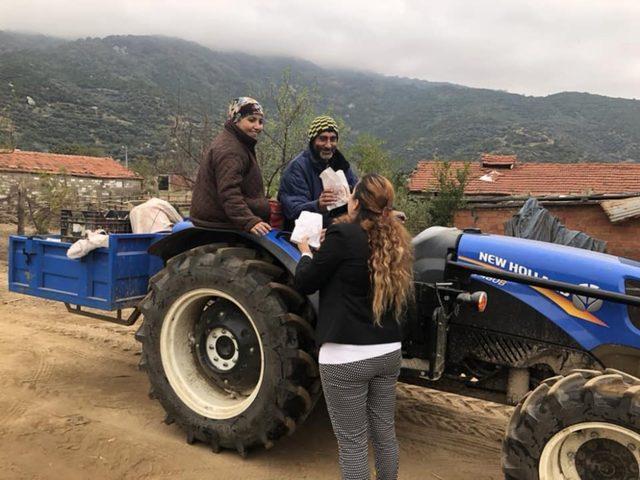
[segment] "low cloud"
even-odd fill
[[[218,50],[236,50],[257,54],[292,55],[326,66],[369,70],[385,74],[448,82],[533,95],[545,95],[562,91],[584,91],[610,96],[640,98],[640,45],[636,27],[640,19],[640,2],[625,0],[536,0],[450,0],[446,2],[415,0],[396,1],[334,0],[307,2],[276,0],[213,1],[209,0],[119,0],[105,1],[5,0],[0,7],[0,29],[37,32],[67,38],[121,34],[159,34],[180,37]]]

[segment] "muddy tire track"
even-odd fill
[[[511,407],[453,394],[410,385],[401,384],[398,388],[398,406],[397,413],[399,422],[403,423],[429,427],[450,433],[459,433],[464,435],[499,443],[502,439],[506,425],[513,409]]]

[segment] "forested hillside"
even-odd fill
[[[408,168],[421,158],[475,159],[480,152],[517,153],[522,160],[551,161],[640,161],[640,101],[611,98],[581,93],[561,93],[545,97],[529,97],[510,93],[352,71],[324,69],[305,61],[289,58],[259,57],[238,53],[220,52],[174,38],[139,36],[118,36],[70,41],[0,32],[0,129],[11,132],[17,148],[47,151],[73,144],[98,147],[106,154],[121,158],[126,145],[130,157],[145,156],[154,159],[167,154],[168,131],[175,115],[185,115],[197,121],[205,115],[216,121],[220,119],[230,98],[240,95],[260,96],[271,82],[277,82],[288,66],[296,83],[316,91],[318,114],[330,110],[344,120],[350,130],[343,140],[347,142],[363,132],[382,138],[394,155],[401,157]]]

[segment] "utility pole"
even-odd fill
[[[121,147],[122,148],[124,148],[125,156],[125,167],[128,168],[128,148],[126,145]]]

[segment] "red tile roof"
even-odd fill
[[[9,172],[64,174],[74,176],[123,179],[130,178],[140,178],[135,173],[109,157],[95,157],[34,152],[15,150],[8,153],[0,153],[0,171]]]
[[[528,195],[541,196],[546,195],[623,194],[640,192],[640,164],[636,163],[517,163],[511,169],[497,168],[484,168],[479,161],[470,162],[469,180],[465,193],[469,195]],[[435,179],[433,172],[436,161],[419,161],[408,182],[410,191],[417,192],[426,190],[431,191],[436,189]],[[451,161],[452,171],[465,165],[463,161]]]
[[[503,155],[485,154],[487,153],[481,155],[481,164],[485,167],[513,168],[517,161],[517,155]]]

